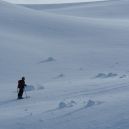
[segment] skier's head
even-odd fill
[[[25,77],[22,77],[22,80],[25,80]]]

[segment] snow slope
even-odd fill
[[[129,4],[128,0],[122,0],[124,1],[118,0],[109,0],[111,1],[106,0],[108,1],[104,1],[88,2],[73,3],[65,4],[50,4],[46,5],[42,4],[28,4],[22,5],[33,9],[40,10],[41,10],[49,12],[56,12],[54,13],[69,15],[74,16],[83,17],[104,18],[125,18],[129,17],[128,10],[129,12],[129,7],[128,9]]]
[[[0,78],[0,128],[3,129],[29,129],[27,128],[36,129],[99,129],[128,129],[129,127],[128,120],[129,107],[128,100],[129,88],[128,84],[129,72],[128,68],[129,62],[128,58],[129,52],[129,43],[128,45],[129,37],[129,26],[128,7],[129,1],[125,0],[113,1],[76,4],[70,5],[68,4],[52,8],[40,10],[30,8],[19,5],[10,4],[2,1],[0,1],[0,64],[0,69],[1,73]],[[23,74],[26,78],[26,82],[28,85],[27,95],[32,97],[22,100],[16,100],[17,95],[16,91],[17,81]]]
[[[105,1],[103,0],[48,0],[50,1],[46,0],[35,0],[37,1],[33,0],[27,0],[29,1],[23,0],[3,0],[5,1],[16,4],[24,4],[22,3],[27,4],[48,4],[61,3],[70,3],[70,2],[74,3],[79,1],[80,3],[80,1],[82,2],[86,2],[93,1],[91,2],[96,1]]]

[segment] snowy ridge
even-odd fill
[[[67,3],[63,3],[49,4],[18,4],[32,9],[40,10],[53,9],[67,8],[71,7],[70,8],[73,6],[74,7],[82,5],[82,6],[86,5],[86,6],[90,4],[95,4],[101,2],[103,2],[103,0],[101,1],[96,1],[92,2],[94,1],[90,2],[75,2],[71,3],[73,2]]]
[[[95,17],[104,18],[127,18],[129,17],[128,12],[129,11],[128,7],[129,3],[128,0],[106,0],[108,1],[103,1],[89,2],[73,3],[63,4],[47,5],[23,5],[23,6],[37,10],[41,10],[45,11],[59,14],[63,14],[72,16],[85,17],[92,17],[97,18]]]
[[[10,127],[14,129],[65,129],[128,129],[129,114],[129,96],[129,86],[128,82],[129,78],[129,62],[128,58],[129,52],[129,39],[128,32],[129,34],[128,0],[121,0],[117,1],[113,0],[113,1],[86,3],[61,6],[49,8],[39,10],[12,4],[6,2],[0,1],[0,41],[0,69],[1,73],[0,80],[0,129],[10,129]],[[16,100],[17,96],[16,88],[17,84],[17,80],[21,78],[21,76],[25,76],[28,85],[27,94],[28,98],[21,100]]]

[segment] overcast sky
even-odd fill
[[[20,3],[33,4],[40,4],[43,3],[41,4],[45,3],[44,4],[48,3],[46,4],[55,3],[63,3],[76,2],[83,2],[96,1],[105,1],[103,0],[4,0],[2,1],[7,1],[8,2],[20,4]]]

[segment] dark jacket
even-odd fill
[[[20,89],[24,89],[24,88],[26,85],[24,80],[19,80],[18,83],[18,88]]]

